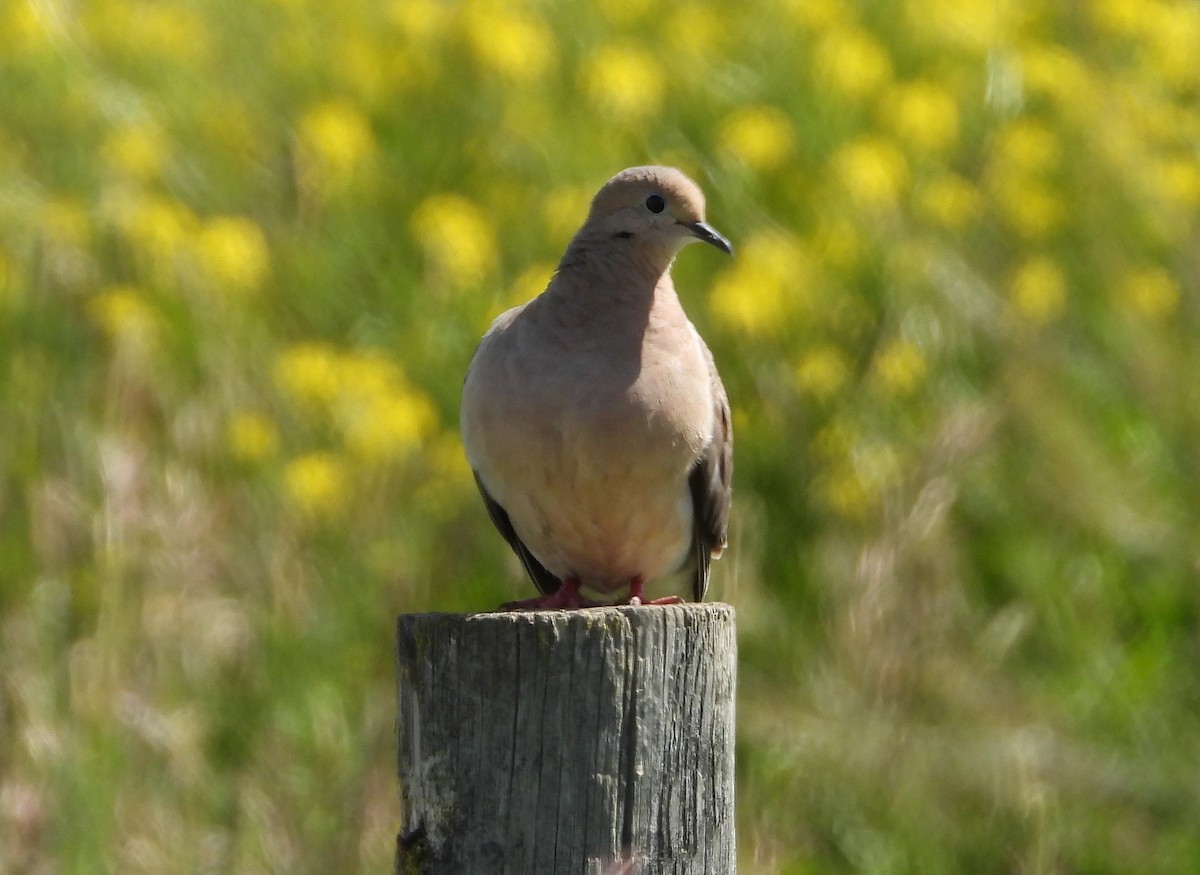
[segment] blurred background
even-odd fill
[[[550,0],[3,0],[0,24],[0,873],[374,873],[390,871],[398,820],[394,758],[393,620],[400,611],[475,611],[533,593],[482,509],[456,435],[459,384],[477,339],[496,313],[539,292],[600,183],[628,164],[677,163],[709,192],[709,219],[737,245],[737,259],[689,248],[675,269],[685,305],[713,348],[734,402],[737,446],[732,547],[715,571],[714,595],[738,607],[740,639],[738,842],[743,873],[1188,873],[1200,870],[1200,14],[1195,0],[793,0],[555,3]]]

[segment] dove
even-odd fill
[[[504,606],[517,609],[571,609],[611,603],[664,604],[702,600],[709,582],[711,561],[725,550],[732,491],[732,431],[729,401],[710,350],[685,314],[669,271],[678,252],[697,240],[732,255],[732,245],[705,220],[705,198],[699,187],[678,169],[658,165],[628,168],[607,181],[595,196],[585,221],[568,245],[544,293],[496,318],[481,340],[468,367],[462,393],[460,427],[465,451],[490,518],[521,562],[541,595]]]

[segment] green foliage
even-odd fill
[[[736,407],[737,467],[733,548],[716,569],[717,594],[737,605],[742,638],[739,815],[743,872],[1192,872],[1200,868],[1200,680],[1200,452],[1200,109],[1200,7],[1190,0],[1104,0],[1072,6],[956,0],[759,0],[748,5],[608,0],[592,4],[431,0],[9,1],[0,18],[0,648],[0,872],[385,872],[398,826],[393,770],[392,616],[401,611],[485,609],[524,592],[515,564],[481,508],[456,435],[458,388],[475,343],[493,315],[539,291],[598,184],[625,165],[678,163],[709,192],[709,219],[738,246],[733,262],[690,249],[676,267],[686,304],[714,348]]]

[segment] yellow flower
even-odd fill
[[[169,156],[170,147],[164,132],[152,122],[144,121],[112,131],[101,144],[100,153],[102,160],[112,169],[131,178],[143,181],[160,178]]]
[[[331,422],[340,432],[349,450],[357,457],[377,462],[404,454],[437,425],[436,409],[425,395],[408,384],[399,366],[380,351],[372,350],[342,352],[323,344],[300,344],[289,349],[277,359],[275,370],[276,383],[288,398]]]
[[[477,62],[487,71],[515,83],[531,82],[547,76],[555,64],[557,49],[553,32],[528,10],[490,0],[465,4],[462,9],[467,41]]]
[[[902,460],[896,449],[881,440],[864,435],[851,423],[834,421],[814,438],[814,453],[826,460],[822,475],[817,476],[814,486],[817,498],[836,514],[848,520],[859,521],[878,508],[888,492],[896,486],[902,474]]]
[[[783,112],[772,106],[750,106],[736,110],[722,121],[717,137],[718,149],[733,156],[755,172],[775,169],[785,162],[791,153],[794,137],[791,122]]]
[[[873,364],[873,375],[883,390],[892,394],[902,396],[910,394],[924,379],[927,369],[925,357],[916,345],[907,341],[897,340],[884,347],[877,355]]]
[[[192,9],[170,4],[131,4],[125,43],[135,49],[161,57],[191,64],[200,63],[209,56],[212,43],[212,37],[205,17],[199,12]]]
[[[53,49],[59,28],[54,26],[58,17],[52,15],[34,0],[16,0],[6,5],[6,14],[0,17],[0,39],[6,47],[15,52],[31,55],[49,51]]]
[[[945,173],[920,186],[916,194],[916,206],[921,215],[947,230],[960,230],[980,216],[983,210],[983,197],[976,187],[963,178],[951,173]]]
[[[603,44],[585,60],[582,69],[582,87],[591,104],[602,112],[621,120],[638,120],[658,112],[662,107],[666,91],[666,75],[656,56],[639,44],[631,41]]]
[[[196,244],[201,263],[219,290],[238,293],[255,291],[261,286],[270,269],[269,252],[265,237],[258,225],[248,218],[229,216],[209,220],[200,230]]]
[[[1045,240],[1060,228],[1067,215],[1066,208],[1061,198],[1046,185],[1038,181],[1018,175],[1013,177],[1004,177],[993,182],[991,187],[1003,217],[1009,225],[1023,237],[1030,240]]]
[[[891,60],[886,48],[868,31],[852,27],[840,27],[829,31],[817,44],[812,57],[817,83],[847,98],[864,98],[874,93],[891,79],[892,71]]]
[[[719,275],[713,284],[708,305],[715,319],[728,328],[749,336],[778,335],[785,325],[781,315],[785,304],[783,286],[763,268],[743,258]]]
[[[283,473],[283,483],[285,496],[289,503],[303,515],[313,517],[332,516],[343,509],[349,497],[349,479],[345,464],[336,456],[327,452],[312,452],[294,459],[288,463]]]
[[[1010,291],[1011,303],[1018,315],[1035,324],[1046,324],[1060,317],[1065,309],[1067,294],[1066,280],[1060,268],[1048,257],[1038,256],[1029,259],[1019,267],[1011,282]]]
[[[705,62],[724,46],[728,35],[728,25],[718,10],[712,7],[689,4],[680,6],[663,18],[662,37],[674,56],[682,59],[687,63]]]
[[[355,32],[340,37],[326,50],[332,61],[330,65],[338,83],[345,85],[347,91],[369,106],[377,105],[387,93],[389,66],[391,62],[393,51],[382,47],[370,35]]]
[[[1143,29],[1147,5],[1146,0],[1094,0],[1087,5],[1093,21],[1103,29],[1115,34],[1128,36],[1137,34]]]
[[[105,52],[164,62],[171,65],[197,65],[207,60],[210,55],[213,39],[207,20],[200,12],[185,8],[183,4],[122,2],[118,0],[93,0],[78,10],[85,32]]]
[[[1172,148],[1182,145],[1186,148],[1200,139],[1200,102],[1194,107],[1184,102],[1162,100],[1149,97],[1143,85],[1114,85],[1113,104],[1123,126],[1127,125],[1133,128],[1132,134],[1138,144]]]
[[[437,415],[432,403],[422,394],[414,390],[374,395],[346,410],[341,424],[347,448],[355,455],[368,461],[377,462],[400,458],[409,454],[437,426]]]
[[[1200,166],[1194,157],[1170,158],[1150,165],[1151,179],[1155,191],[1168,202],[1187,209],[1193,209],[1200,205]]]
[[[789,318],[803,312],[811,302],[814,268],[810,254],[791,236],[779,231],[765,231],[751,236],[742,244],[739,259],[716,278],[711,291],[709,306],[714,318],[732,330],[751,336],[778,336],[789,324]]]
[[[274,422],[264,414],[253,411],[242,411],[235,414],[230,420],[227,426],[227,439],[231,454],[237,461],[250,464],[261,463],[274,456],[279,449],[279,437],[278,430]]]
[[[985,52],[1004,41],[1012,28],[1013,4],[998,0],[983,3],[976,0],[910,0],[905,5],[914,32],[932,37],[934,41],[980,53]]]
[[[933,153],[941,152],[953,146],[958,138],[959,120],[957,103],[952,93],[940,85],[925,81],[896,85],[890,92],[887,99],[885,112],[888,122],[900,140],[918,151]]]
[[[1154,4],[1145,11],[1147,26],[1148,59],[1151,71],[1170,85],[1184,91],[1191,91],[1200,85],[1200,64],[1196,55],[1200,48],[1200,9],[1193,3]]]
[[[342,399],[376,398],[386,394],[402,384],[404,378],[398,365],[381,351],[369,349],[337,354],[331,361],[338,387],[337,394]]]
[[[819,431],[810,444],[813,455],[822,465],[822,473],[815,479],[814,488],[817,498],[836,514],[848,520],[860,520],[877,507],[888,489],[896,483],[901,473],[901,460],[895,450],[884,442],[870,439],[855,422],[839,417],[832,420]]]
[[[369,167],[376,154],[376,141],[369,121],[357,107],[345,102],[331,101],[311,107],[300,119],[297,130],[297,156],[301,187],[308,194],[325,195],[343,189],[360,173]]]
[[[437,44],[448,22],[453,7],[441,0],[392,0],[388,7],[388,19],[410,43],[427,45]]]
[[[140,289],[127,283],[106,286],[89,300],[87,308],[90,316],[115,347],[141,353],[149,352],[157,342],[160,331],[159,317],[154,307],[148,302]]]
[[[907,187],[909,173],[906,159],[898,147],[888,140],[872,137],[865,137],[843,145],[832,158],[833,172],[854,201],[863,209],[884,211],[896,208]]]
[[[456,193],[433,194],[416,207],[412,216],[411,227],[415,238],[425,252],[437,279],[455,288],[465,288],[479,285],[497,263],[497,244],[490,219],[474,202]]]
[[[839,465],[830,468],[814,480],[814,490],[817,497],[828,509],[841,518],[852,521],[863,521],[875,505],[875,499],[872,495],[868,485],[851,465]]]
[[[406,455],[437,426],[437,412],[431,401],[421,392],[409,384],[399,366],[380,351],[372,350],[342,352],[323,344],[310,343],[293,346],[278,357],[275,366],[275,382],[288,399],[338,430],[347,448],[355,457],[373,462],[381,462]]]
[[[155,10],[154,14],[146,15],[146,5],[138,4],[134,17],[144,21],[144,27],[138,38],[157,47],[158,54],[194,65],[207,61],[211,54],[213,39],[206,16],[201,11],[181,6],[163,4],[150,7]]]
[[[1119,281],[1116,288],[1118,302],[1125,309],[1145,319],[1156,321],[1165,319],[1174,315],[1177,310],[1181,295],[1180,289],[1174,277],[1161,267],[1147,266],[1130,272]]]
[[[837,394],[849,379],[850,371],[845,356],[838,347],[831,345],[822,345],[806,351],[795,367],[794,377],[797,388],[804,394],[810,395],[819,400],[826,400]]]
[[[808,303],[815,269],[814,258],[802,242],[791,234],[779,229],[766,229],[749,234],[740,246],[748,261],[753,259],[774,281],[791,288],[790,300],[797,303]]]
[[[118,203],[115,208],[115,221],[122,235],[137,254],[147,260],[156,274],[171,267],[176,257],[184,251],[195,230],[196,219],[184,203],[159,196],[145,196]]]
[[[1067,215],[1066,207],[1061,199],[1044,180],[1044,176],[1057,168],[1061,159],[1061,145],[1057,136],[1041,122],[1030,119],[1019,119],[1004,127],[994,140],[990,156],[987,177],[989,190],[994,197],[1006,222],[1027,240],[1043,240],[1059,229]]]
[[[1013,122],[1000,131],[993,146],[992,163],[1005,173],[1043,174],[1057,168],[1061,154],[1061,146],[1057,136],[1041,122],[1030,119],[1022,119]]]
[[[326,408],[332,404],[339,392],[339,360],[335,351],[327,345],[318,343],[302,343],[291,346],[276,357],[274,368],[274,377],[277,387],[294,402],[311,407]]]
[[[1025,89],[1032,94],[1044,94],[1050,97],[1065,111],[1073,111],[1081,107],[1093,110],[1100,104],[1096,94],[1095,77],[1079,59],[1061,46],[1030,46],[1021,53],[1021,74]]]

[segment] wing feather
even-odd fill
[[[708,586],[712,559],[720,556],[727,544],[727,534],[732,495],[733,439],[730,408],[727,394],[709,348],[700,340],[708,366],[713,391],[714,423],[712,439],[695,463],[688,479],[693,502],[694,520],[693,546],[696,562],[693,595],[696,601],[701,601]]]
[[[539,591],[544,595],[552,594],[560,587],[561,581],[546,569],[529,550],[517,534],[506,511],[488,492],[477,472],[473,472],[476,483],[492,522],[516,554],[531,579]]]

